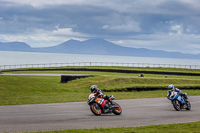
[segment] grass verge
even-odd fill
[[[69,68],[78,69],[83,69],[81,68],[86,69],[107,69],[122,70],[129,70],[144,71],[145,74],[145,71],[155,71],[170,72],[175,72],[190,73],[200,73],[200,69],[191,69],[175,68],[166,68],[156,67],[158,68],[154,67],[156,68],[151,67],[153,68],[149,67],[121,67],[105,66],[87,66],[81,67],[83,66],[76,66],[78,67],[72,66],[74,67],[51,67],[46,69],[71,69]],[[24,68],[20,69],[11,69],[14,70],[18,70],[16,71],[21,70],[31,70],[32,68]],[[42,70],[47,68],[34,68],[32,69],[38,70]]]
[[[0,75],[0,105],[10,105],[31,104],[50,103],[71,102],[86,101],[88,96],[90,93],[90,85],[97,84],[100,89],[110,90],[115,89],[121,89],[129,87],[143,87],[148,86],[165,87],[172,83],[177,86],[200,86],[200,79],[172,78],[166,79],[154,77],[147,77],[143,78],[128,76],[107,76],[103,77],[103,76],[84,78],[71,81],[67,83],[60,83],[60,76],[20,76]],[[156,91],[144,91],[122,92],[105,92],[105,94],[110,95],[114,95],[118,99],[127,99],[146,98],[165,97],[168,90],[158,90]],[[188,89],[183,92],[187,92],[189,96],[196,96],[200,95],[200,90],[192,90]]]
[[[190,123],[186,123],[176,124],[158,125],[147,126],[139,127],[131,127],[113,128],[104,128],[86,129],[72,129],[56,131],[38,132],[36,133],[200,133],[200,122],[194,122]]]

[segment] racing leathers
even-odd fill
[[[182,96],[187,100],[188,100],[187,94],[186,93],[182,93],[182,91],[180,89],[176,88],[172,88],[172,89],[168,91],[167,97],[170,101],[171,100],[170,96],[173,91],[177,92],[178,94]]]
[[[104,99],[110,101],[110,97],[104,94],[100,89],[96,89],[95,93],[93,94],[96,96]],[[108,113],[109,111],[109,109],[106,109],[107,104],[106,106],[105,102],[102,108],[104,113]]]

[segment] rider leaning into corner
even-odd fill
[[[170,84],[168,87],[169,90],[168,91],[167,97],[170,101],[171,100],[170,96],[173,91],[177,92],[178,94],[182,96],[187,100],[188,100],[187,93],[182,93],[182,91],[180,89],[176,88],[175,88],[173,84]]]
[[[90,87],[92,94],[93,92],[95,96],[100,97],[106,100],[110,101],[110,97],[104,94],[103,93],[98,87],[97,89],[97,85],[93,85]],[[110,112],[109,111],[109,109],[105,109],[106,104],[104,104],[102,108],[103,108],[103,112],[106,113]]]

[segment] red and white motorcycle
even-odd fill
[[[104,114],[103,110],[103,106],[105,106],[105,109],[109,109],[110,110],[106,113],[114,113],[116,115],[120,115],[122,112],[122,107],[121,109],[120,105],[113,101],[114,99],[114,97],[112,96],[109,97],[110,101],[106,100],[101,97],[95,96],[94,93],[91,93],[88,98],[88,102],[87,102],[90,107],[91,112],[94,114],[98,116],[102,114],[103,112]]]

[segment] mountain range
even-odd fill
[[[43,47],[33,48],[31,47],[27,44],[23,42],[8,42],[6,43],[0,42],[0,51],[12,51],[31,52],[35,52],[52,53],[56,53],[75,54],[79,54],[100,55],[106,55],[121,56],[125,56],[146,57],[151,57],[170,58],[174,58],[195,59],[200,59],[200,54],[186,54],[178,52],[170,52],[159,50],[152,50],[144,48],[133,48],[120,46],[110,42],[103,39],[96,38],[94,39],[90,39],[85,41],[71,40],[70,40],[58,45],[49,47]]]

